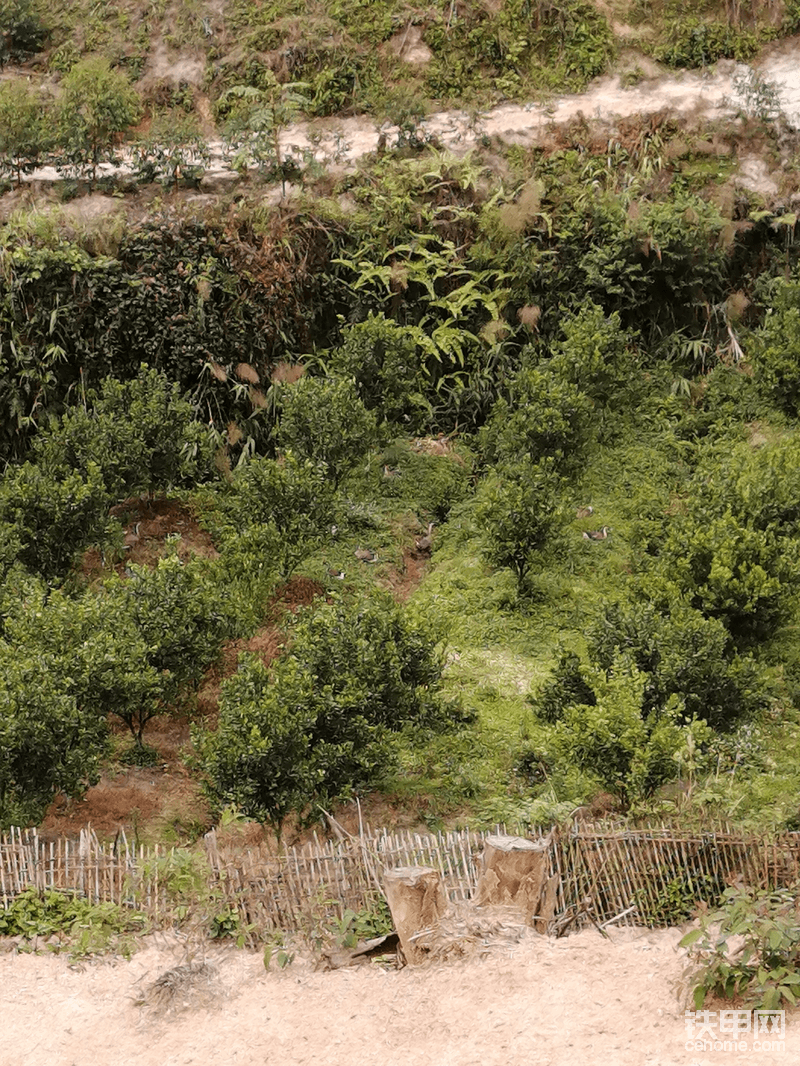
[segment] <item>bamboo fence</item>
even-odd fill
[[[14,829],[0,836],[0,897],[5,908],[25,888],[52,889],[78,894],[97,902],[108,901],[144,911],[158,921],[174,921],[178,906],[198,900],[235,908],[243,921],[262,931],[306,932],[353,912],[373,910],[383,897],[381,882],[385,868],[420,865],[437,868],[452,902],[472,899],[480,872],[480,856],[487,833],[467,830],[437,834],[373,831],[367,827],[361,836],[329,841],[317,839],[277,855],[264,846],[233,850],[220,845],[213,831],[192,849],[136,845],[121,832],[113,843],[102,843],[89,827],[76,839],[40,840],[36,831]],[[687,917],[698,900],[715,904],[726,887],[738,884],[770,889],[791,885],[800,878],[800,833],[771,838],[747,836],[725,827],[713,832],[678,831],[666,826],[626,829],[581,823],[552,834],[548,858],[549,872],[559,874],[556,915],[579,925],[617,920],[626,924],[666,925],[685,909]]]

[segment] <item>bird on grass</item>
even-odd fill
[[[579,519],[590,517],[594,512],[592,505],[588,505],[578,508],[576,512],[576,517]]]
[[[125,551],[131,551],[138,543],[140,539],[140,525],[142,524],[137,522],[132,529],[126,533],[123,541],[122,550]]]
[[[426,534],[422,537],[415,540],[415,547],[418,552],[430,552],[433,539],[432,534],[434,527],[434,523],[429,523],[428,525]]]
[[[611,527],[603,526],[601,530],[593,531],[588,531],[583,533],[583,539],[592,540],[597,541],[607,539],[608,535],[611,531]]]
[[[378,558],[377,553],[370,549],[363,549],[359,547],[354,552],[355,557],[360,561],[366,563],[378,563]]]

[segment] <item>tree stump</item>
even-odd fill
[[[434,928],[447,909],[448,901],[439,870],[427,867],[399,867],[385,871],[384,885],[395,928],[398,934],[403,952],[408,963],[413,964],[423,960],[427,952],[421,938],[415,939],[415,934]]]
[[[485,839],[482,860],[483,870],[477,886],[477,905],[514,905],[523,912],[526,922],[540,932],[544,932],[555,911],[558,876],[548,876],[548,854],[552,840],[549,835],[537,841],[518,837],[502,836],[490,836]]]

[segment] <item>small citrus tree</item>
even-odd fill
[[[46,107],[41,93],[35,90],[25,81],[13,80],[0,84],[0,170],[14,176],[19,187],[22,182],[22,175],[35,169],[41,155],[48,147],[47,120]]]
[[[536,556],[557,534],[563,524],[558,495],[559,480],[552,457],[536,463],[527,458],[514,465],[510,464],[490,473],[478,491],[475,516],[485,536],[484,554],[492,565],[510,568],[516,577],[518,586],[522,586]]]
[[[334,488],[375,442],[377,433],[375,415],[364,406],[352,381],[343,379],[302,377],[296,384],[285,386],[282,398],[282,411],[277,429],[277,437],[280,447],[302,460],[311,460],[324,463]]]
[[[90,185],[95,185],[98,165],[106,161],[114,161],[114,150],[122,136],[137,120],[141,109],[138,95],[126,76],[112,69],[107,59],[93,56],[75,65],[63,80],[61,98],[59,104],[59,134],[64,156],[59,165],[60,169],[90,175]]]
[[[394,763],[396,752],[392,737],[407,728],[448,728],[465,721],[460,707],[442,699],[441,691],[442,658],[432,637],[413,624],[391,600],[346,605],[334,602],[306,615],[295,629],[290,651],[269,670],[253,656],[244,660],[235,676],[224,682],[217,731],[195,730],[193,736],[209,796],[218,808],[233,804],[252,817],[271,824],[278,834],[289,812],[304,813],[315,804],[325,804],[374,785]]]

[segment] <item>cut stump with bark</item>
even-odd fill
[[[433,931],[448,908],[448,901],[440,872],[434,868],[413,866],[390,869],[384,873],[384,886],[394,925],[400,940],[400,944],[408,964],[420,963],[427,956],[424,940],[419,934]]]
[[[479,906],[492,905],[512,905],[521,909],[527,923],[543,934],[555,915],[558,874],[550,874],[548,858],[551,842],[550,836],[537,840],[518,837],[496,835],[485,838],[482,860],[482,872],[477,886],[476,901]]]

